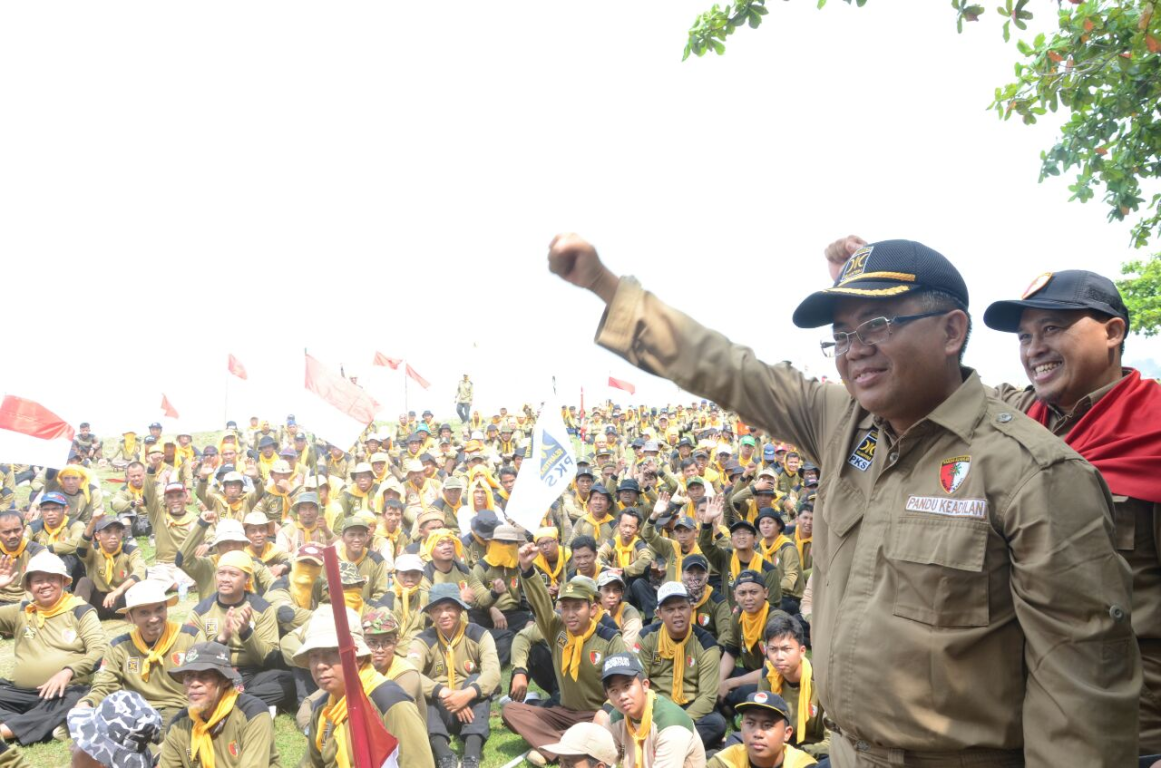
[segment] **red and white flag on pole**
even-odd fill
[[[329,369],[307,353],[305,357],[305,394],[301,406],[296,411],[298,421],[329,442],[344,449],[350,448],[368,425],[372,423],[382,406],[364,390],[356,384]]]
[[[241,379],[246,380],[248,379],[247,371],[243,365],[233,354],[228,354],[228,372]]]
[[[420,375],[408,364],[406,366],[406,374],[424,389],[428,389],[430,387],[430,383]]]
[[[163,393],[161,405],[161,409],[166,417],[177,419],[180,418],[177,411],[164,393]]]
[[[394,370],[398,370],[399,366],[404,362],[402,359],[389,357],[377,351],[376,350],[372,365],[377,366],[388,367]]]
[[[627,392],[631,395],[635,394],[635,386],[628,381],[622,380],[609,376],[608,383],[608,387],[616,388]]]
[[[15,395],[6,395],[0,403],[0,461],[60,469],[66,465],[75,435],[73,427],[39,402]]]

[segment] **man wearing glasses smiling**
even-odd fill
[[[787,363],[772,365],[658,300],[631,278],[621,279],[603,265],[592,245],[572,234],[555,238],[548,253],[551,272],[598,295],[606,304],[596,342],[635,364],[736,412],[747,423],[794,442],[822,471],[814,524],[814,667],[821,701],[837,726],[830,756],[835,766],[941,765],[1132,765],[1135,761],[1140,663],[1129,620],[1130,571],[1112,548],[1112,499],[1098,473],[1077,454],[1011,406],[989,396],[975,372],[960,363],[971,328],[966,284],[954,266],[939,253],[916,242],[896,240],[862,246],[847,262],[832,285],[805,298],[792,317],[798,327],[833,326],[823,348],[833,354],[846,388],[808,379]]]

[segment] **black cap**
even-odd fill
[[[640,493],[640,487],[637,480],[631,478],[627,478],[621,481],[617,488],[617,492],[626,491],[631,491]]]
[[[733,586],[735,589],[742,584],[751,583],[766,587],[766,584],[761,574],[754,570],[747,569],[741,572],[734,581]]]
[[[629,653],[618,653],[609,656],[605,659],[602,671],[602,682],[614,676],[644,677],[644,670],[636,655]]]
[[[590,470],[587,464],[583,466],[579,466],[575,477],[587,476],[591,478],[595,477],[591,469]]]
[[[692,554],[685,557],[682,561],[682,571],[688,570],[692,567],[700,567],[704,570],[709,571],[709,567],[707,559],[702,554]]]
[[[744,701],[735,705],[735,711],[740,714],[744,714],[748,709],[759,709],[769,711],[777,714],[789,723],[790,717],[790,709],[786,702],[778,695],[771,692],[759,691],[748,695]]]
[[[838,298],[850,297],[874,300],[889,299],[924,290],[938,290],[951,295],[967,307],[969,302],[968,290],[962,276],[946,257],[920,243],[907,240],[885,240],[862,247],[849,258],[833,286],[811,294],[798,306],[793,315],[793,323],[800,328],[815,328],[833,323],[833,305]]]
[[[748,530],[756,535],[758,530],[754,524],[744,519],[740,519],[731,524],[729,528],[730,533],[743,528]]]
[[[780,530],[785,531],[787,524],[784,518],[775,509],[768,507],[760,509],[757,516],[757,521],[760,521],[765,518],[769,518],[773,519],[778,523]]]
[[[604,495],[611,506],[615,501],[613,494],[608,491],[604,485],[600,484],[596,484],[592,488],[589,495]]]
[[[162,425],[158,422],[154,422],[149,425],[149,429],[162,429]]]
[[[996,301],[987,308],[983,318],[986,325],[992,329],[1004,332],[1016,332],[1023,312],[1027,308],[1052,310],[1079,311],[1090,310],[1125,320],[1127,331],[1130,320],[1129,313],[1115,284],[1108,278],[1088,270],[1065,270],[1058,272],[1048,272],[1037,277],[1025,291],[1020,300]]]

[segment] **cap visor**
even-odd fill
[[[793,314],[792,321],[799,328],[815,328],[832,324],[834,304],[837,299],[845,297],[873,300],[884,300],[898,297],[922,287],[914,284],[901,284],[896,282],[858,281],[856,285],[823,289],[812,294],[802,301]]]
[[[983,316],[985,325],[994,330],[1011,333],[1017,332],[1024,309],[1037,309],[1067,311],[1095,311],[1117,317],[1123,316],[1104,303],[1086,304],[1033,298],[1025,300],[1011,300],[995,302],[988,307]]]

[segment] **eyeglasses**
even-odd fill
[[[397,644],[397,636],[380,637],[370,636],[365,639],[367,646],[372,650],[381,650]]]
[[[853,338],[857,338],[863,345],[871,346],[885,342],[890,338],[892,325],[900,325],[925,318],[948,314],[952,310],[941,310],[907,316],[899,316],[891,319],[880,317],[869,320],[861,324],[852,332],[834,332],[832,339],[821,341],[820,345],[823,355],[828,358],[842,356],[848,352]]]

